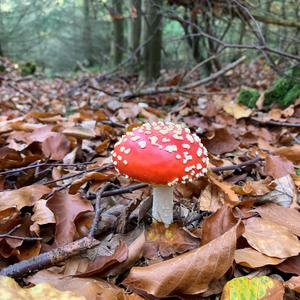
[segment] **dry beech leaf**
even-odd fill
[[[37,184],[33,185],[32,185],[21,188],[17,190],[0,192],[0,211],[4,210],[8,208],[16,207],[19,210],[26,206],[31,206],[43,196],[51,191],[51,189],[46,186]]]
[[[283,258],[287,258],[292,256],[296,256],[300,251],[300,242],[296,236],[290,232],[288,228],[264,219],[260,218],[251,218],[245,221],[245,231],[243,235],[251,246],[258,251],[264,254],[272,257]]]
[[[70,149],[70,143],[63,134],[59,133],[58,133],[54,136],[52,136],[46,139],[42,144],[42,150],[45,156],[46,157],[53,160],[62,160],[69,151]]]
[[[235,185],[232,188],[236,193],[240,195],[257,196],[262,196],[269,192],[273,190],[276,184],[272,184],[271,181],[270,177],[267,178],[259,181],[247,181],[243,186]]]
[[[280,178],[289,174],[294,174],[295,172],[293,163],[284,157],[278,156],[268,155],[265,160],[264,172],[266,176],[271,176],[274,178]]]
[[[299,275],[300,277],[300,255],[292,257],[291,257],[287,259],[283,262],[280,264],[276,266],[276,268],[283,272],[293,274]]]
[[[283,262],[283,259],[272,257],[267,256],[257,251],[252,248],[244,248],[242,249],[238,249],[236,250],[234,255],[234,259],[236,263],[246,267],[254,268],[258,268],[267,265],[277,265]]]
[[[168,257],[176,253],[183,253],[189,250],[194,249],[199,246],[199,240],[190,233],[179,226],[178,224],[174,223],[170,225],[166,228],[164,224],[155,222],[147,229],[146,236],[146,242],[144,248],[144,257],[151,259],[156,258],[160,256],[163,257]]]
[[[129,286],[146,292],[157,297],[166,297],[170,295],[186,294],[191,295],[198,294],[206,291],[212,281],[222,277],[232,265],[234,253],[236,246],[237,235],[240,230],[241,223],[239,223],[221,236],[201,247],[197,249],[168,260],[145,267],[136,267],[132,268],[128,276],[123,283]]]
[[[86,298],[82,296],[79,296],[72,292],[68,291],[63,292],[58,290],[47,282],[41,283],[33,287],[29,288],[21,288],[12,278],[8,277],[0,276],[0,289],[1,299],[6,299],[23,300],[27,299],[36,300],[44,299],[45,300],[54,300],[52,299],[61,300],[86,300]]]
[[[227,102],[229,103],[225,103],[224,108],[223,106],[224,111],[231,115],[236,119],[245,118],[250,116],[252,112],[252,110],[241,104],[233,102]]]
[[[233,191],[232,186],[231,184],[224,182],[219,181],[213,174],[208,174],[208,176],[211,182],[215,185],[225,194],[225,198],[224,199],[226,204],[231,206],[235,206],[236,204],[240,203],[240,201],[237,194]]]
[[[284,284],[285,287],[298,293],[300,293],[300,276],[293,276],[295,277],[291,277],[288,281],[287,280]]]
[[[34,223],[30,226],[30,230],[34,232],[38,235],[39,233],[39,226],[51,223],[55,223],[55,217],[52,211],[46,206],[47,202],[47,200],[41,199],[34,204],[33,209],[33,214],[31,218],[31,219]]]
[[[62,274],[56,274],[46,270],[42,270],[29,278],[29,282],[36,284],[45,283],[49,283],[59,290],[64,291],[71,291],[82,297],[86,300],[126,300],[143,299],[135,295],[126,295],[124,291],[114,285],[107,282],[103,280],[98,280],[91,278],[79,278],[61,275]],[[43,298],[39,298],[42,299],[47,299]],[[136,298],[132,297],[136,296]]]
[[[57,192],[47,201],[47,205],[54,214],[56,221],[55,244],[56,248],[57,247],[61,246],[73,241],[74,236],[76,232],[76,228],[74,222],[78,215],[85,212],[93,211],[93,206],[89,201],[82,198],[78,194],[74,195],[70,195],[65,191],[61,192]]]
[[[272,202],[281,206],[286,207],[290,207],[293,201],[296,201],[297,197],[297,193],[294,182],[290,175],[286,175],[286,176],[276,179],[272,182],[276,183],[276,186],[274,190],[266,194],[260,198],[260,201]]]
[[[232,212],[231,208],[225,205],[221,207],[223,208],[218,209],[214,214],[204,219],[202,226],[202,234],[201,245],[204,245],[225,233],[227,231],[235,225],[236,225],[237,221]]]
[[[228,132],[226,128],[217,128],[219,129],[215,129],[213,138],[211,139],[210,139],[205,138],[201,140],[209,152],[213,153],[215,155],[223,154],[226,153],[231,152],[237,149],[239,145],[239,142]]]
[[[87,173],[79,179],[72,182],[72,184],[69,189],[69,193],[71,194],[75,194],[82,185],[89,181],[95,181],[100,182],[107,181],[113,177],[115,175],[111,174],[105,174],[98,172],[90,172],[92,173]]]
[[[274,150],[273,152],[274,154],[282,156],[295,163],[300,163],[300,145],[298,144],[299,145],[295,145],[288,147],[282,147]]]
[[[219,189],[219,188],[214,185],[210,183],[209,183],[201,193],[201,194],[198,200],[200,210],[207,211],[215,212],[216,211],[220,208],[222,207],[224,201],[222,201],[220,196]]]
[[[260,277],[256,277],[249,279],[246,277],[241,277],[233,279],[226,283],[222,295],[221,300],[270,300],[282,300],[284,293],[284,288],[281,282],[275,279],[265,276]]]
[[[298,236],[300,236],[300,214],[297,210],[290,208],[283,207],[272,203],[269,203],[255,208],[255,211],[259,213],[262,218],[269,221],[282,225],[286,227],[293,233]]]
[[[113,254],[109,256],[97,256],[95,260],[90,262],[87,266],[86,270],[85,271],[81,273],[76,275],[76,276],[81,277],[88,277],[101,274],[102,273],[106,271],[110,267],[126,261],[128,257],[128,248],[124,242],[120,241]]]

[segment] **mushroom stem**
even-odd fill
[[[153,219],[159,222],[162,222],[167,225],[171,224],[173,221],[173,187],[165,186],[153,186],[153,200],[152,213]]]

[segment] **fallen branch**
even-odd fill
[[[225,74],[229,71],[235,68],[244,61],[246,57],[244,56],[234,62],[230,64],[229,64],[222,69],[203,79],[190,84],[188,84],[184,86],[178,86],[156,87],[152,87],[133,92],[126,92],[117,96],[116,99],[121,100],[127,100],[132,99],[138,97],[154,95],[158,94],[175,93],[185,93],[189,92],[186,90],[192,89],[210,82]]]
[[[0,272],[0,275],[7,276],[15,278],[22,278],[32,273],[48,267],[56,265],[80,253],[96,246],[101,242],[92,238],[86,237],[81,239],[50,251],[12,265],[2,269]]]
[[[267,125],[279,126],[292,127],[300,127],[300,123],[292,123],[281,121],[271,121],[273,120],[265,121],[261,120],[257,118],[254,118],[254,117],[250,119],[260,124]]]

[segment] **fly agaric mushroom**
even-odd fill
[[[119,142],[116,143],[112,155],[113,162],[117,171],[121,174],[128,176],[139,181],[145,182],[153,185],[153,202],[152,215],[154,219],[167,225],[173,223],[173,188],[175,184],[189,182],[204,175],[207,171],[208,158],[206,149],[201,142],[200,138],[196,134],[192,134],[189,129],[176,124],[170,123],[157,122],[144,124],[140,127],[136,128],[122,136]]]

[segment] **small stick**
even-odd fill
[[[9,238],[19,240],[27,241],[31,241],[42,240],[42,238],[36,237],[27,237],[15,236],[11,234],[18,229],[20,226],[21,228],[21,224],[20,224],[16,226],[10,230],[6,233],[4,234],[0,234],[0,238]]]

